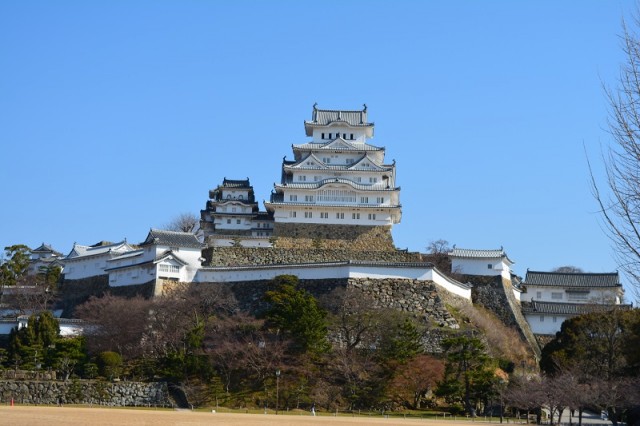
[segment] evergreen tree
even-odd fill
[[[490,359],[481,340],[473,336],[461,334],[444,340],[443,345],[446,355],[445,379],[438,387],[438,394],[445,397],[451,402],[463,402],[466,413],[475,416],[475,406],[478,401],[485,398],[492,386],[493,373],[489,369]]]
[[[316,299],[306,291],[298,288],[298,278],[291,275],[283,275],[274,278],[273,283],[276,289],[266,292],[265,299],[271,305],[266,314],[266,318],[270,326],[283,332],[293,340],[297,349],[316,354],[326,352],[329,348],[327,337],[327,313],[317,305]]]

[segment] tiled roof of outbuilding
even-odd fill
[[[580,303],[542,302],[533,300],[532,302],[523,302],[522,307],[522,313],[539,314],[548,314],[576,316],[594,312],[605,312],[616,309],[631,309],[631,305],[592,304]]]
[[[194,234],[190,233],[153,229],[152,228],[144,242],[139,245],[157,244],[171,247],[190,248],[201,248],[202,245]]]
[[[469,249],[457,248],[455,247],[448,253],[449,257],[470,258],[482,259],[497,258],[506,258],[511,264],[515,263],[509,259],[506,253],[503,248],[497,249]]]
[[[551,272],[527,271],[525,279],[524,285],[547,286],[553,287],[576,288],[590,288],[613,287],[621,287],[618,274],[617,272],[609,273],[569,273]]]

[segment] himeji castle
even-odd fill
[[[400,188],[396,186],[395,162],[385,165],[385,148],[368,144],[374,133],[374,123],[368,121],[366,104],[362,110],[323,110],[314,105],[311,120],[304,122],[306,136],[313,138],[309,142],[292,146],[293,160],[283,159],[281,182],[276,185],[269,201],[264,202],[267,211],[273,214],[275,223],[381,226],[390,226],[401,221]]]

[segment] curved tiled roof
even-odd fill
[[[363,110],[330,110],[318,109],[316,105],[314,105],[311,121],[305,121],[305,125],[309,124],[312,125],[327,125],[334,122],[344,122],[352,126],[372,126],[373,123],[367,123],[367,109],[365,104]]]
[[[379,166],[376,162],[365,155],[360,158],[355,162],[350,164],[336,165],[327,164],[322,161],[312,153],[306,157],[297,162],[289,162],[283,163],[283,169],[316,170],[336,170],[348,172],[358,171],[359,172],[391,172],[394,170],[395,164],[387,165],[383,164]],[[312,161],[318,165],[316,166],[306,166],[305,162]],[[361,164],[367,159],[372,165],[366,167]]]
[[[631,305],[592,304],[580,303],[543,302],[533,300],[532,302],[523,302],[522,307],[522,312],[525,313],[565,315],[574,316],[595,312],[605,312],[617,309],[630,309]]]
[[[86,246],[74,243],[74,245],[71,251],[63,260],[67,261],[88,256],[94,256],[114,252],[114,250],[123,251],[130,251],[134,249],[127,244],[126,240],[117,243],[103,244],[98,244],[90,246]]]
[[[609,273],[571,273],[549,272],[527,271],[525,279],[524,285],[547,286],[553,287],[576,288],[590,288],[613,287],[621,287],[618,274],[617,272]]]
[[[376,185],[367,185],[359,184],[347,179],[341,178],[329,178],[315,182],[307,182],[278,184],[274,185],[276,190],[285,188],[302,189],[318,189],[326,185],[333,183],[339,183],[346,184],[354,188],[354,189],[372,191],[393,191],[400,190],[400,187],[388,188],[377,188]]]
[[[51,253],[55,255],[60,256],[63,254],[53,249],[50,245],[43,243],[39,246],[39,247],[32,250],[31,249],[31,253],[38,253],[42,252],[47,253]]]
[[[311,207],[324,208],[322,207],[331,208],[346,208],[369,209],[397,209],[402,207],[401,204],[390,205],[368,204],[342,204],[320,203],[291,202],[284,202],[283,197],[278,197],[279,194],[272,194],[270,201],[264,201],[265,205],[283,205],[292,206]]]
[[[339,151],[364,151],[362,152],[371,151],[383,151],[386,149],[383,147],[379,147],[369,144],[352,144],[347,141],[344,142],[349,143],[350,147],[343,147],[337,148],[328,146],[334,141],[327,143],[316,143],[312,142],[301,144],[296,145],[292,145],[292,150],[316,150]]]
[[[139,245],[148,245],[153,244],[164,245],[172,247],[191,248],[201,248],[202,245],[194,234],[190,233],[172,231],[153,229],[152,228],[144,242]]]
[[[225,177],[221,186],[225,188],[251,188],[250,182],[249,178],[248,178],[244,180],[236,180],[228,179]]]
[[[509,259],[506,253],[502,248],[498,249],[492,249],[488,250],[482,249],[468,249],[458,248],[454,247],[448,254],[450,257],[471,258],[481,259],[498,258],[506,258],[511,264],[515,263]]]

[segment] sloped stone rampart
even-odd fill
[[[541,349],[529,325],[521,311],[520,305],[513,294],[512,284],[510,280],[503,279],[501,276],[491,277],[476,277],[466,276],[473,283],[472,292],[472,296],[473,302],[483,306],[492,312],[508,327],[515,327],[530,347],[538,359],[541,357]]]
[[[2,403],[7,403],[13,399],[15,403],[26,404],[85,404],[111,406],[172,406],[166,383],[156,382],[151,383],[133,382],[119,382],[115,383],[98,381],[83,381],[62,382],[52,381],[0,381],[0,398]]]
[[[355,260],[369,260],[374,259],[381,262],[421,262],[420,254],[400,250],[372,252],[367,250],[329,249],[314,248],[310,249],[267,248],[249,247],[210,247],[203,250],[204,266],[240,266],[263,265],[294,264]]]
[[[273,234],[276,247],[283,248],[309,248],[344,249],[374,251],[392,251],[396,250],[394,245],[390,226],[330,225],[326,224],[275,223]]]

